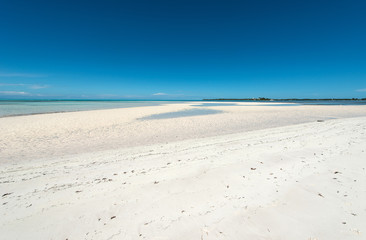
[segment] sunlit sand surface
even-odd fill
[[[0,119],[0,200],[0,239],[352,239],[366,239],[366,221],[366,106],[288,106],[248,104],[208,105],[197,107],[197,103],[178,103],[169,105],[10,117]]]

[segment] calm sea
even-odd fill
[[[209,103],[200,101],[134,101],[121,100],[119,101],[101,100],[52,100],[48,101],[42,100],[20,100],[16,101],[10,100],[0,100],[0,117],[48,113],[65,112],[79,111],[105,109],[138,107],[147,106],[156,106],[164,104],[190,102],[194,102],[193,106],[201,107],[227,105],[236,105],[234,101],[230,101],[230,103],[223,101],[213,103]],[[301,105],[366,105],[366,101],[292,101],[285,104],[278,102],[280,106],[288,106]],[[275,102],[260,102],[260,105],[276,106]],[[242,104],[246,102],[254,102],[252,101],[237,101]],[[252,104],[247,106],[253,106]]]
[[[0,117],[23,115],[40,114],[45,113],[68,112],[76,111],[95,110],[103,109],[124,108],[136,107],[149,106],[155,106],[165,104],[183,102],[181,101],[107,101],[73,100],[66,101],[62,100],[50,101],[35,101],[31,100],[21,101],[16,101],[0,100]]]

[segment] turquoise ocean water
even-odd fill
[[[155,106],[165,104],[191,102],[193,106],[197,107],[222,106],[234,106],[237,104],[231,100],[230,103],[223,101],[211,103],[207,102],[197,101],[134,101],[121,100],[119,101],[105,100],[46,100],[0,100],[0,117],[23,115],[27,115],[47,113],[66,112],[91,110],[135,107],[150,106]],[[282,104],[275,104],[275,102],[261,102],[257,105],[278,106],[310,105],[366,105],[366,101],[291,101],[284,105],[283,102],[278,102]],[[198,110],[192,110],[192,112],[185,112],[182,114],[190,114],[194,115],[198,114]],[[202,114],[210,114],[206,110],[202,109]],[[254,102],[252,101],[238,101],[242,104],[246,102]],[[255,106],[252,103],[250,106]],[[168,117],[164,115],[163,117]]]
[[[83,101],[77,100],[63,101],[14,101],[0,100],[0,117],[14,116],[21,115],[27,115],[47,113],[66,112],[78,111],[93,110],[103,109],[124,108],[136,107],[149,106],[155,106],[165,104],[173,103],[177,103],[179,101]]]

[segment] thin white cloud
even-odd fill
[[[100,94],[97,96],[108,97],[115,97],[119,95],[114,94]]]
[[[362,89],[358,89],[355,91],[360,92],[366,92],[366,88]]]
[[[156,96],[160,96],[175,97],[184,96],[184,94],[177,94],[163,93],[159,92],[161,93],[155,93],[151,95]]]
[[[41,74],[37,74],[21,73],[0,73],[0,77],[17,77],[34,78],[41,77],[45,77],[48,75]]]
[[[25,84],[18,83],[16,84],[2,83],[0,83],[0,86],[25,86]]]
[[[42,89],[47,88],[50,86],[46,85],[29,85],[29,88],[34,89]]]
[[[0,87],[3,86],[9,86],[22,87],[26,87],[32,89],[40,89],[47,88],[50,86],[48,85],[43,85],[35,84],[31,84],[15,83],[16,84],[10,83],[0,83]]]
[[[0,95],[15,96],[19,96],[30,95],[30,94],[26,92],[10,91],[0,91]]]

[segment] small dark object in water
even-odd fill
[[[251,170],[256,170],[256,168],[251,168]]]
[[[339,174],[341,172],[335,171],[334,174]]]
[[[318,193],[319,196],[324,198],[324,196],[320,193]]]
[[[160,181],[155,181],[154,184],[158,184],[159,182]]]
[[[324,120],[317,120],[317,122],[324,122]]]
[[[109,219],[113,219],[117,217],[116,216],[113,216]]]

